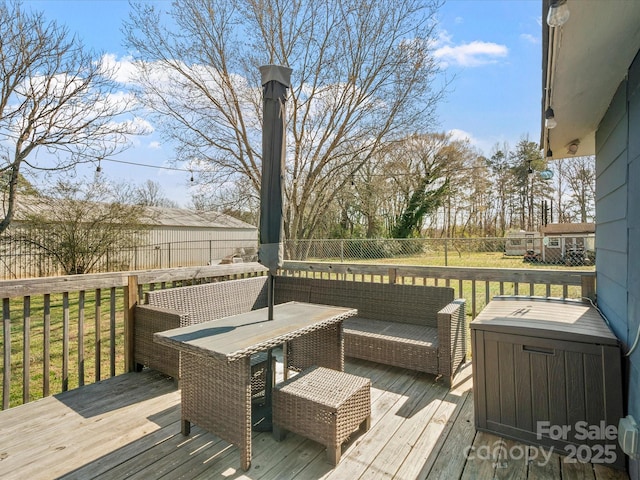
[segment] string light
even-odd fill
[[[164,170],[177,171],[182,172],[193,173],[193,169],[189,168],[172,167],[168,166],[160,165],[155,165],[136,162],[129,161],[119,160],[108,158],[104,158],[103,160],[115,163],[126,164],[141,167],[152,168]]]
[[[100,173],[102,170],[101,161],[105,161],[141,167],[181,172],[187,172],[193,174],[193,168],[187,168],[173,167],[161,165],[156,165],[131,161],[121,160],[114,159],[114,158],[101,157],[97,159],[98,163],[96,167],[96,172]],[[2,131],[1,135],[7,139],[11,139],[15,140],[19,138],[15,135],[12,135]],[[95,161],[96,157],[79,154],[88,160],[87,164],[91,161]],[[197,171],[204,172],[204,170],[195,170]]]

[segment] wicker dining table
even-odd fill
[[[250,355],[266,351],[291,340],[305,336],[324,339],[322,345],[316,345],[312,363],[342,371],[344,367],[344,346],[341,321],[357,314],[357,309],[297,302],[274,305],[273,319],[269,321],[267,307],[245,313],[198,324],[155,333],[154,341],[181,351],[181,403],[182,434],[189,435],[191,422],[239,448],[242,470],[249,470],[251,462],[252,399]]]

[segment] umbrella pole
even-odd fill
[[[252,408],[252,422],[254,431],[263,432],[272,431],[272,399],[274,378],[273,363],[273,352],[271,348],[267,350],[267,358],[266,377],[264,401],[262,405],[257,405]],[[268,320],[273,320],[274,288],[274,277],[269,271],[267,282]]]
[[[273,320],[274,295],[274,291],[275,279],[272,273],[269,271],[267,282],[267,292],[268,314],[268,320]]]
[[[274,320],[274,274],[282,264],[283,256],[282,240],[283,228],[282,206],[284,199],[283,187],[286,153],[285,131],[286,127],[286,111],[285,107],[287,91],[290,85],[291,68],[275,65],[264,65],[260,67],[263,92],[263,109],[264,113],[262,139],[262,172],[260,194],[259,262],[268,268],[267,288],[268,320]],[[271,410],[274,375],[272,349],[268,349],[264,406],[266,411],[262,422],[255,426],[262,431],[271,430]]]
[[[265,387],[265,403],[267,407],[271,408],[272,392],[274,374],[272,366],[273,362],[272,357],[272,350],[271,347],[268,352],[266,375],[267,381]],[[275,279],[271,272],[268,273],[268,319],[273,321],[274,292]]]

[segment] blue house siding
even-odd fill
[[[621,339],[625,352],[633,345],[640,323],[640,59],[638,55],[629,70],[627,79],[621,83],[596,133],[596,206],[597,258],[596,263],[598,304],[609,320],[616,335]],[[625,362],[628,386],[627,411],[638,421],[640,417],[640,345]],[[640,469],[638,461],[631,461],[629,472],[632,479],[640,479]]]
[[[628,292],[628,328],[629,332],[628,343],[632,344],[640,327],[640,56],[636,56],[629,73],[628,87],[629,95],[628,107],[629,111],[629,125],[628,212],[629,233]],[[630,357],[631,373],[630,398],[630,408],[636,419],[640,418],[640,345]],[[636,469],[636,478],[640,476]]]
[[[629,113],[629,135],[628,202],[629,245],[628,280],[628,345],[632,344],[640,326],[640,57],[637,56],[629,72],[629,101],[628,105]],[[638,420],[640,416],[640,346],[635,349],[630,358],[629,412]],[[631,478],[640,479],[640,462],[634,462]]]
[[[613,98],[609,108],[601,122],[596,135],[596,262],[598,303],[618,338],[627,339],[627,261],[628,257],[627,174],[628,118],[626,96],[626,82],[623,82]]]

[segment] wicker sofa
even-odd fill
[[[454,288],[302,278],[292,277],[277,277],[275,287],[275,303],[292,300],[357,308],[358,315],[344,321],[345,356],[368,360],[441,376],[449,385],[460,364],[464,362],[466,355],[465,299],[454,300]],[[296,341],[290,345],[290,356],[295,359]]]
[[[344,322],[345,356],[363,359],[429,373],[443,377],[449,383],[466,356],[465,304],[463,299],[454,300],[454,290],[450,288],[277,276],[275,280],[275,303],[297,301],[357,308],[359,315]],[[158,369],[174,377],[179,376],[179,362],[177,352],[153,343],[154,332],[231,315],[267,306],[266,277],[253,278],[156,291],[147,293],[147,304],[136,307],[134,334],[136,363]],[[288,366],[298,369],[308,368],[310,359],[306,352],[318,349],[307,348],[309,343],[321,341],[312,334],[288,344]]]

